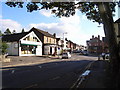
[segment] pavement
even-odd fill
[[[112,82],[111,79],[109,67],[109,61],[107,60],[96,60],[98,61],[94,61],[87,69],[91,71],[89,75],[86,78],[86,80],[83,80],[82,84],[78,87],[81,88],[112,88],[111,83]],[[11,62],[4,62],[2,63],[2,67],[0,67],[0,69],[4,69],[6,67],[11,67],[16,66],[27,65],[36,64],[49,62],[58,61],[62,60],[60,58],[60,56],[47,56],[39,57],[41,56],[35,57],[31,56],[27,57],[19,57],[18,59],[18,56],[9,56],[7,57],[11,59]],[[33,59],[34,57],[34,61]]]
[[[7,58],[11,59],[10,60],[10,62],[2,62],[2,66],[1,64],[0,68],[9,67],[23,66],[37,64],[46,63],[47,62],[60,61],[61,56],[51,56],[45,55],[43,56],[21,56],[23,57],[17,56],[8,56]]]
[[[113,88],[111,84],[112,80],[111,82],[111,77],[109,67],[109,62],[104,60],[97,60],[99,61],[95,61],[90,67],[89,70],[91,71],[90,75],[89,75],[84,83],[84,88]]]

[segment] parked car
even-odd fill
[[[83,52],[83,55],[88,55],[88,53],[85,49]]]
[[[82,50],[79,54],[82,55],[83,55],[83,54]]]
[[[102,53],[102,55],[101,53],[99,57],[102,57],[103,60],[108,59],[109,59],[109,53]]]
[[[106,53],[105,55],[106,59],[109,59],[109,53]]]
[[[82,51],[80,50],[76,50],[72,51],[72,53],[80,53]]]
[[[62,59],[66,58],[65,59],[71,58],[71,56],[69,52],[66,52],[62,54]]]

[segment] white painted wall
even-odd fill
[[[11,42],[6,44],[8,44],[8,50],[7,48],[8,52],[8,55],[18,55],[18,43],[16,42]]]
[[[53,55],[55,51],[55,47],[52,47],[52,53]]]
[[[50,47],[52,47],[52,54],[54,54],[56,45],[48,45],[44,46],[44,54],[46,55],[50,54]]]
[[[38,45],[36,49],[36,55],[42,55],[42,45]]]
[[[58,48],[57,46],[57,52],[58,56],[60,53],[61,55],[62,49],[61,47]]]
[[[50,47],[48,46],[44,46],[44,54],[46,55],[50,54]]]

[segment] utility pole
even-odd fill
[[[64,33],[63,34],[63,38],[64,44],[63,42],[64,47],[63,45],[63,50],[67,49],[66,48],[66,43],[65,38],[65,34],[67,34],[67,32],[66,32]]]

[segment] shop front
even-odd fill
[[[20,49],[21,53],[20,51],[20,56],[29,56],[42,55],[42,45],[38,45],[26,44],[21,44],[20,47],[21,51]]]

